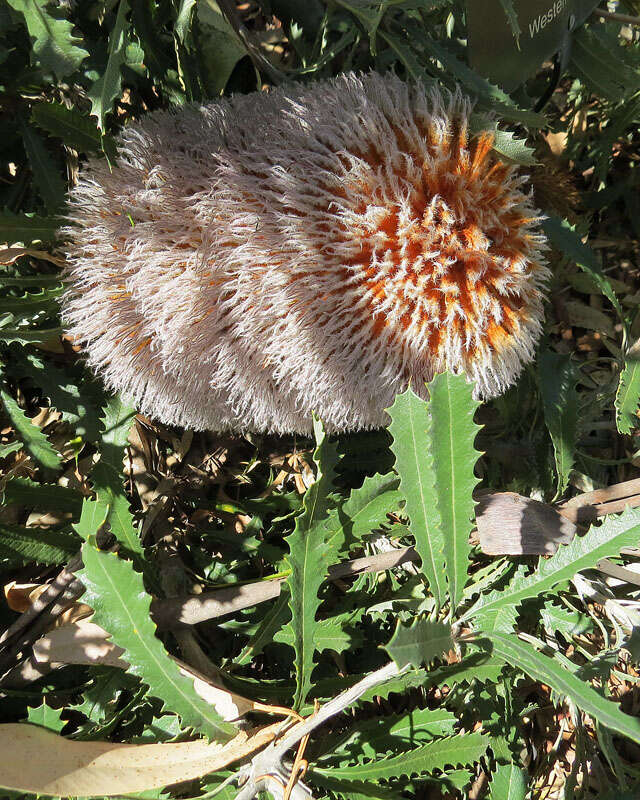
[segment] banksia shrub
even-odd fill
[[[198,429],[309,432],[313,410],[335,431],[384,425],[386,408],[410,380],[418,392],[436,372],[448,369],[468,375],[484,398],[503,392],[532,357],[541,325],[544,284],[548,275],[543,255],[545,245],[524,176],[495,156],[490,132],[469,136],[470,102],[458,94],[451,96],[372,73],[364,77],[350,75],[313,85],[242,96],[201,107],[153,114],[121,134],[117,167],[98,161],[88,164],[70,198],[68,287],[62,315],[70,335],[86,350],[89,363],[111,388],[134,398],[142,412],[164,421]]]

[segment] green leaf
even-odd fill
[[[327,650],[332,650],[338,653],[355,648],[362,642],[362,632],[352,630],[352,626],[356,624],[364,613],[364,608],[355,611],[347,612],[317,622],[314,638],[315,649],[320,652]],[[295,638],[293,628],[291,624],[285,626],[274,635],[273,641],[294,646]]]
[[[239,40],[234,30],[221,12],[217,3],[212,0],[197,0],[197,17],[200,29],[200,53],[203,63],[203,71],[207,89],[209,96],[214,97],[222,93],[238,61],[247,55],[245,47]]]
[[[396,756],[371,761],[367,763],[337,768],[315,768],[311,774],[325,776],[340,780],[355,781],[370,781],[374,782],[384,779],[427,775],[435,770],[445,770],[448,766],[469,765],[478,761],[484,754],[491,740],[487,734],[471,733],[439,739]]]
[[[410,520],[410,529],[415,539],[415,545],[422,562],[422,571],[427,579],[438,606],[442,606],[446,596],[446,576],[444,572],[445,537],[442,529],[441,518],[436,499],[436,476],[432,448],[432,429],[426,403],[409,388],[404,393],[397,396],[393,405],[388,411],[392,419],[389,429],[393,437],[392,451],[396,457],[396,469],[400,478],[400,489],[406,501],[405,511]]]
[[[451,626],[446,623],[424,619],[417,619],[410,627],[406,627],[399,621],[393,636],[385,648],[396,664],[401,668],[409,664],[415,668],[428,663],[454,648],[454,643]]]
[[[66,724],[66,720],[61,720],[61,714],[64,708],[54,709],[49,706],[43,701],[41,705],[35,708],[28,708],[28,722],[46,728],[55,732],[59,733]]]
[[[23,123],[21,129],[23,141],[36,185],[49,213],[57,213],[64,202],[66,191],[66,185],[62,178],[58,166],[47,149],[42,137],[30,127]]]
[[[0,388],[0,397],[11,422],[18,435],[24,442],[31,456],[46,469],[57,470],[60,465],[60,455],[52,446],[45,435],[26,415],[11,396],[4,390]]]
[[[81,538],[86,541],[90,536],[94,536],[107,519],[108,509],[107,505],[98,501],[84,499],[79,522],[72,526]]]
[[[640,359],[638,359],[638,353],[640,349],[640,339],[634,343],[625,355],[624,366],[621,372],[615,399],[616,419],[618,431],[623,434],[630,434],[640,425],[637,413],[640,406]]]
[[[21,353],[12,359],[12,374],[17,377],[26,378],[42,391],[56,409],[62,413],[62,418],[73,426],[77,435],[92,441],[98,441],[100,428],[99,417],[100,390],[92,384],[86,381],[79,385],[77,380],[63,370],[56,367],[49,361],[45,361],[33,353]]]
[[[0,341],[8,344],[17,343],[25,345],[41,345],[53,343],[62,333],[62,329],[58,327],[54,328],[36,330],[25,328],[10,328],[0,328]]]
[[[394,473],[378,475],[366,478],[362,486],[352,491],[348,499],[338,508],[330,512],[331,519],[327,527],[334,530],[329,536],[340,536],[340,550],[345,551],[357,543],[383,523],[388,523],[387,514],[398,510],[402,499],[399,489],[399,480]]]
[[[5,484],[2,494],[4,505],[17,504],[26,507],[33,511],[58,511],[69,512],[75,518],[80,516],[83,500],[82,494],[77,490],[72,488],[49,483],[37,483],[25,477],[12,476]]]
[[[541,221],[541,226],[551,245],[557,250],[576,263],[584,272],[588,274],[604,296],[612,303],[621,321],[626,325],[626,316],[614,291],[609,280],[604,274],[593,250],[581,241],[581,237],[569,223],[556,217],[549,217]]]
[[[317,468],[316,480],[304,495],[303,508],[296,520],[294,531],[286,540],[291,550],[285,561],[292,572],[286,581],[292,618],[291,623],[294,633],[296,684],[294,703],[296,709],[302,705],[311,686],[311,675],[317,630],[316,613],[321,601],[317,594],[337,553],[338,543],[335,536],[327,542],[326,522],[330,511],[336,505],[331,493],[337,460],[335,445],[329,443],[320,422],[314,418],[314,431],[317,443],[314,458]]]
[[[513,0],[500,0],[500,3],[509,23],[512,32],[515,39],[518,40],[520,36],[521,32],[517,15],[513,4]]]
[[[577,374],[570,355],[557,353],[547,350],[540,353],[538,360],[538,366],[545,421],[554,447],[555,461],[558,476],[557,495],[561,496],[567,488],[570,474],[573,467],[577,437],[578,411],[578,397],[576,389]]]
[[[4,444],[0,444],[0,458],[5,458],[12,453],[22,449],[23,445],[22,441],[15,441],[10,443]]]
[[[162,708],[177,714],[181,718],[183,725],[218,741],[227,741],[235,735],[235,729],[218,715],[212,705],[200,697],[195,691],[192,680],[180,673],[178,665],[170,658],[156,634],[156,627],[150,616],[151,597],[145,591],[142,578],[133,568],[131,562],[125,561],[113,553],[108,553],[98,550],[92,537],[82,545],[83,569],[76,574],[87,589],[82,599],[95,610],[92,620],[110,634],[113,642],[124,650],[123,658],[131,664],[128,671],[141,679],[149,688],[150,693],[162,701]]]
[[[612,102],[617,103],[624,97],[640,89],[640,72],[625,60],[626,48],[621,46],[618,35],[613,36],[604,31],[597,30],[600,26],[582,26],[572,35],[571,58],[571,70],[591,91]]]
[[[480,627],[494,614],[501,613],[506,607],[519,605],[523,600],[533,597],[539,597],[559,584],[569,581],[579,572],[585,569],[594,568],[600,559],[619,555],[621,549],[625,547],[635,547],[640,537],[640,509],[631,509],[618,516],[608,516],[600,526],[592,526],[584,536],[576,536],[569,545],[559,547],[555,555],[548,559],[540,558],[537,569],[528,576],[522,567],[504,590],[492,592],[480,599],[477,604],[463,615],[462,620],[477,618]]]
[[[98,125],[101,131],[105,130],[106,117],[112,110],[114,101],[122,95],[122,82],[121,67],[126,61],[126,48],[129,40],[127,15],[129,8],[128,0],[119,0],[118,10],[114,26],[109,36],[107,63],[104,71],[90,88],[87,94],[91,102],[91,114],[98,119]]]
[[[528,789],[528,782],[526,774],[523,769],[513,763],[507,764],[498,764],[495,769],[491,779],[489,796],[490,800],[525,800]]]
[[[20,297],[6,297],[0,298],[0,309],[3,313],[24,314],[32,314],[46,311],[50,312],[58,310],[58,300],[64,291],[64,287],[55,287],[50,289],[44,289],[40,292],[36,293],[27,293]]]
[[[51,14],[52,5],[46,0],[6,0],[13,9],[23,14],[33,46],[32,59],[39,61],[45,69],[52,71],[59,80],[73,73],[89,54],[85,49],[79,46],[83,41],[72,33],[74,25],[69,21]]]
[[[239,666],[248,663],[263,650],[266,645],[274,641],[277,634],[290,618],[289,601],[288,594],[284,591],[270,610],[263,618],[257,629],[246,646],[234,661],[234,665]]]
[[[538,163],[535,157],[535,148],[526,144],[527,139],[519,138],[512,131],[500,129],[496,120],[486,115],[475,112],[471,114],[470,129],[471,133],[476,135],[489,130],[494,137],[492,148],[501,158],[513,163],[525,166],[534,166]]]
[[[49,242],[55,239],[62,220],[56,218],[22,214],[15,214],[5,209],[0,214],[0,240],[9,244],[20,243],[28,245],[35,241]]]
[[[640,719],[625,714],[612,702],[604,698],[588,683],[568,670],[564,664],[535,650],[532,646],[515,637],[492,633],[487,638],[487,644],[493,654],[509,665],[517,667],[535,680],[542,682],[561,695],[570,698],[578,707],[611,730],[620,733],[636,742],[640,742]]]
[[[40,102],[33,106],[31,118],[33,122],[53,136],[60,138],[65,144],[81,153],[101,151],[103,138],[94,121],[88,116],[75,109],[70,109],[60,103]]]
[[[124,451],[128,441],[128,436],[135,414],[135,409],[123,401],[118,395],[109,399],[105,407],[102,420],[104,431],[101,438],[100,451],[100,459],[93,469],[91,477],[99,501],[109,506],[107,519],[112,533],[130,552],[140,555],[144,552],[139,536],[134,526],[128,499],[125,492],[122,478]]]
[[[436,499],[444,541],[445,568],[448,581],[452,610],[456,608],[462,596],[467,577],[470,548],[469,542],[475,505],[473,498],[473,491],[479,480],[474,473],[474,468],[480,454],[474,447],[475,436],[481,427],[474,423],[474,414],[480,404],[473,399],[473,387],[464,376],[445,373],[435,377],[428,385],[429,394],[428,409],[430,417],[430,451],[432,455],[435,478]]]
[[[79,541],[75,535],[70,532],[58,531],[42,528],[0,524],[0,562],[5,562],[13,566],[21,566],[31,563],[50,565],[58,565],[66,562],[79,550]]]

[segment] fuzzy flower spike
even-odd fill
[[[386,423],[385,409],[410,380],[417,391],[440,370],[460,371],[476,381],[479,395],[490,398],[506,389],[533,355],[543,316],[543,289],[548,276],[538,214],[516,168],[499,161],[492,150],[492,134],[469,135],[470,102],[457,93],[451,96],[388,76],[351,74],[307,87],[291,87],[153,115],[125,130],[119,140],[119,162],[112,172],[105,161],[90,162],[71,194],[67,280],[62,316],[69,334],[86,350],[89,363],[110,388],[134,398],[141,411],[164,422],[198,429],[309,433],[314,410],[332,432],[375,427]]]

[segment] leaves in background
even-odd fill
[[[58,79],[63,78],[75,71],[89,54],[81,45],[82,39],[73,34],[73,24],[61,16],[47,0],[7,0],[8,4],[17,11],[23,14],[33,46],[34,60],[38,60],[46,70],[52,71]]]
[[[61,175],[60,170],[47,148],[44,139],[31,127],[23,123],[21,127],[23,141],[31,167],[32,173],[48,212],[53,214],[57,213],[64,202],[66,187]]]
[[[45,435],[26,415],[16,402],[4,389],[0,389],[0,395],[6,412],[19,437],[23,440],[26,447],[35,460],[44,468],[50,470],[58,470],[60,463],[60,455],[53,447]]]
[[[20,566],[32,563],[51,565],[63,564],[78,551],[80,542],[73,533],[42,528],[0,524],[0,562],[4,562],[2,566]]]
[[[574,461],[577,437],[578,407],[578,397],[576,389],[577,374],[570,356],[545,350],[538,355],[539,374],[545,421],[553,444],[558,481],[557,488],[557,496],[561,496],[566,490]]]
[[[114,101],[122,95],[122,82],[121,67],[125,63],[128,40],[128,26],[127,15],[129,11],[129,5],[128,0],[119,0],[118,9],[114,25],[109,37],[107,60],[105,70],[89,89],[88,96],[91,101],[91,114],[97,118],[100,130],[104,132],[106,123],[106,117],[112,110]]]
[[[631,434],[639,425],[638,410],[640,406],[640,340],[637,340],[629,349],[625,355],[623,367],[621,371],[615,399],[616,421],[618,431],[623,434]]]
[[[33,106],[31,118],[34,123],[53,136],[60,138],[66,145],[73,148],[82,153],[89,153],[100,151],[103,145],[103,136],[93,120],[88,116],[72,108],[68,108],[61,103],[39,102]]]
[[[19,242],[27,245],[37,241],[48,242],[53,241],[62,221],[56,218],[22,214],[15,214],[5,209],[0,212],[0,240],[11,244]]]

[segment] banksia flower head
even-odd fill
[[[405,83],[393,75],[362,76],[349,75],[312,85],[236,97],[209,105],[153,114],[121,134],[119,163],[112,171],[104,161],[89,164],[71,195],[68,283],[62,314],[69,333],[86,349],[89,363],[111,388],[134,398],[142,412],[166,422],[199,429],[309,432],[312,410],[334,431],[380,426],[387,420],[384,410],[409,381],[419,393],[436,372],[448,369],[475,379],[481,397],[501,393],[531,358],[541,325],[544,284],[548,276],[538,215],[515,167],[497,160],[489,131],[471,138],[469,131],[470,101]]]

